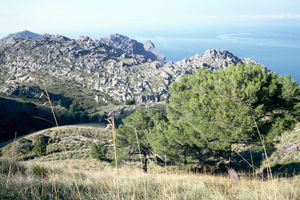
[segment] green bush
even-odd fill
[[[136,103],[135,99],[129,99],[125,101],[125,105],[135,105]]]
[[[34,144],[33,150],[36,155],[40,156],[46,153],[47,149],[47,143],[43,142],[45,141],[40,140],[36,140]]]
[[[117,165],[119,166],[125,163],[124,161],[127,159],[128,159],[128,157],[125,152],[127,151],[124,148],[120,147],[118,147],[117,150]],[[114,157],[111,163],[110,163],[112,167],[115,167],[116,165],[116,161]]]
[[[93,143],[91,146],[91,157],[99,160],[106,160],[106,155],[108,150],[106,146],[104,144],[100,143]]]
[[[31,172],[34,176],[39,177],[47,177],[48,175],[48,170],[46,168],[36,165],[37,166],[33,166],[31,170]]]

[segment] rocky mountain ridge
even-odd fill
[[[19,32],[10,34],[4,38],[2,39],[13,38],[11,37],[20,38],[24,38],[22,39],[29,38],[37,38],[43,36],[40,34],[34,33],[30,31],[26,30]],[[46,35],[48,35],[47,33]]]
[[[139,41],[134,40],[122,35],[118,34],[113,34],[109,36],[104,38],[101,38],[100,41],[101,42],[116,49],[121,50],[119,51],[128,55],[135,55],[133,54],[139,55],[143,55],[147,58],[152,60],[153,61],[157,60],[163,63],[165,63],[165,56],[159,52],[151,41],[147,41],[143,44],[138,42]]]
[[[207,50],[202,57],[197,54],[192,57],[183,59],[182,61],[165,63],[165,57],[157,50],[152,42],[148,41],[143,44],[119,34],[114,34],[106,38],[94,40],[86,36],[82,36],[75,40],[59,35],[54,36],[49,35],[33,38],[26,38],[10,37],[0,40],[0,95],[7,96],[22,95],[34,90],[40,92],[36,87],[43,89],[42,81],[44,81],[49,91],[54,94],[59,94],[72,99],[79,101],[83,104],[94,106],[115,103],[121,103],[133,99],[138,103],[145,102],[156,102],[168,99],[168,85],[172,82],[178,80],[182,75],[194,73],[198,68],[205,67],[212,69],[219,69],[224,68],[231,64],[236,64],[240,62],[246,64],[252,60],[240,58],[225,50]],[[38,98],[36,93],[32,98]]]

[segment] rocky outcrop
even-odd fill
[[[158,61],[164,63],[165,61],[165,56],[163,55],[156,49],[155,48],[154,44],[150,41],[148,41],[143,44],[138,42],[139,41],[134,40],[122,35],[118,34],[113,34],[109,36],[104,38],[101,38],[100,41],[107,45],[112,47],[125,53],[131,55],[133,54],[145,56],[145,58],[149,59],[152,61]]]
[[[144,49],[148,52],[150,52],[155,55],[156,59],[157,60],[163,63],[167,62],[166,61],[166,59],[165,54],[164,56],[161,52],[160,53],[158,49],[156,49],[154,44],[149,40],[143,43]]]
[[[149,41],[143,44],[122,35],[115,34],[106,38],[98,40],[94,40],[86,36],[82,36],[75,40],[60,35],[54,36],[43,36],[36,38],[29,38],[25,39],[12,37],[6,39],[0,40],[0,94],[10,96],[20,94],[24,97],[37,97],[43,88],[42,79],[52,94],[60,94],[69,99],[75,99],[83,104],[86,104],[94,106],[113,103],[121,103],[134,98],[138,103],[143,102],[154,102],[164,100],[168,98],[168,88],[169,84],[179,79],[182,75],[194,73],[198,69],[202,67],[206,67],[214,70],[224,68],[231,64],[235,64],[239,62],[246,63],[252,60],[238,58],[231,53],[225,50],[207,50],[203,56],[197,55],[175,63],[171,62],[164,64],[165,57],[156,50],[154,44]],[[26,91],[31,94],[26,95]]]
[[[223,68],[229,65],[229,64],[233,64],[235,65],[238,63],[242,63],[243,61],[239,58],[235,56],[231,53],[223,49],[219,50],[211,49],[213,50],[207,50],[204,54],[202,58],[202,61],[212,68]]]

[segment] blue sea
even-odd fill
[[[183,58],[192,56],[197,53],[201,55],[208,49],[225,49],[231,52],[236,56],[250,58],[260,63],[280,75],[291,74],[292,78],[300,85],[300,24],[295,24],[268,25],[264,24],[259,26],[251,25],[253,26],[211,27],[207,27],[189,28],[185,30],[168,30],[148,32],[137,35],[128,35],[142,42],[149,39],[150,39],[162,53],[166,55],[168,61],[178,61],[183,59]]]

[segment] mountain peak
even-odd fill
[[[114,48],[119,49],[127,54],[133,54],[142,55],[149,59],[153,61],[155,61],[155,60],[160,62],[165,63],[165,56],[159,52],[151,41],[147,41],[143,44],[135,40],[123,35],[116,33],[104,38],[101,38],[100,41],[107,45],[114,47]]]
[[[155,47],[154,43],[150,40],[147,40],[147,41],[143,43],[145,50],[149,51],[150,49],[150,51],[155,48]]]
[[[238,63],[242,62],[243,61],[239,58],[235,56],[230,52],[224,49],[211,49],[206,51],[202,57],[202,60],[209,65],[212,66],[220,68],[224,68],[229,65],[231,64],[235,65]]]
[[[147,40],[147,41],[143,43],[144,49],[148,52],[150,52],[155,55],[155,56],[157,60],[163,63],[165,63],[166,59],[165,55],[161,53],[158,49],[156,49],[154,44],[151,40]]]
[[[37,38],[42,36],[42,35],[32,32],[28,30],[26,30],[19,32],[10,34],[4,38],[3,39],[15,37],[16,38],[20,38],[24,39],[27,38],[25,39],[30,38]]]

